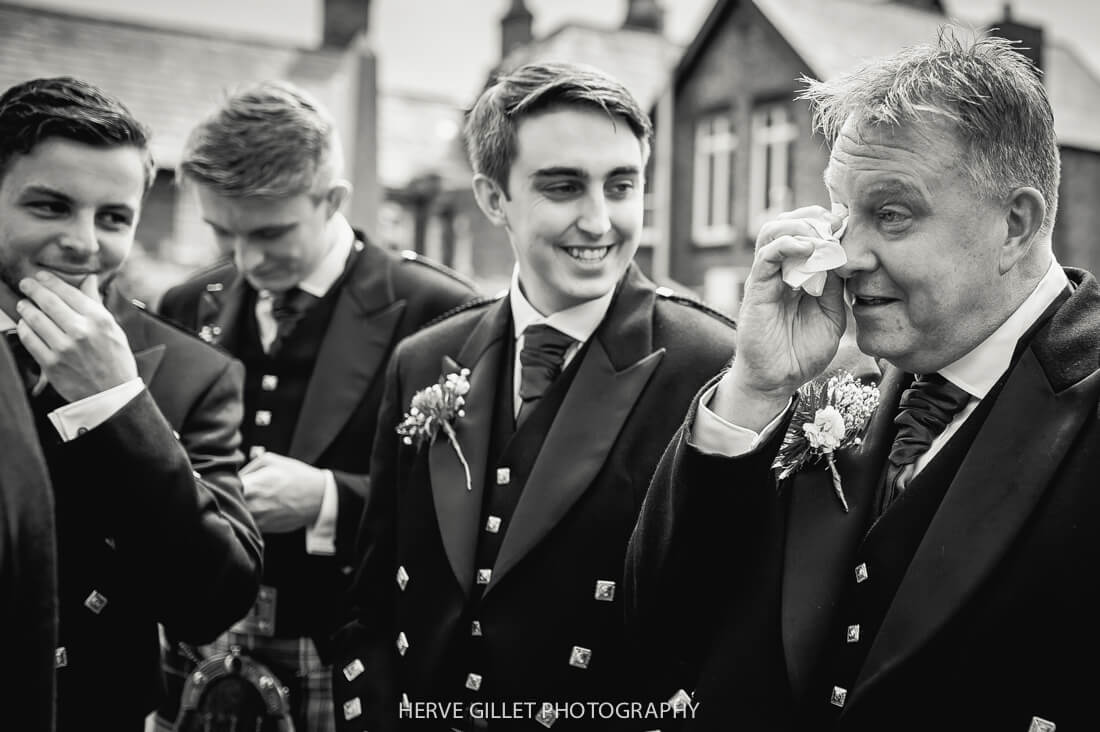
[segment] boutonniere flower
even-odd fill
[[[849,372],[841,371],[831,375],[819,377],[800,387],[794,413],[773,467],[779,471],[779,480],[785,479],[805,466],[824,460],[830,470],[834,490],[846,513],[848,508],[835,458],[837,451],[862,444],[862,436],[879,401],[878,387],[865,385],[858,381]]]
[[[401,436],[404,444],[412,446],[415,442],[418,449],[425,444],[433,444],[441,431],[451,443],[464,469],[467,491],[472,490],[470,470],[456,436],[454,425],[458,418],[465,416],[466,396],[470,388],[468,377],[470,373],[469,369],[463,368],[459,372],[442,375],[438,382],[415,393],[411,400],[409,411],[405,413],[402,421],[396,428],[397,434]]]

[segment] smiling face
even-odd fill
[[[131,249],[145,187],[145,153],[135,146],[97,147],[61,138],[49,138],[36,145],[29,154],[13,156],[0,179],[0,279],[16,291],[18,281],[40,270],[48,270],[76,288],[92,273],[102,281],[116,272]]]
[[[644,205],[643,146],[623,117],[613,120],[601,111],[576,106],[553,108],[525,119],[518,125],[516,155],[508,176],[508,196],[484,176],[478,176],[479,202],[490,218],[507,229],[516,256],[521,286],[531,304],[545,315],[600,297],[613,290],[634,257],[641,235]]]
[[[1014,308],[1013,280],[1000,273],[1001,249],[1008,233],[1004,206],[977,193],[962,166],[965,152],[954,132],[942,122],[931,121],[903,128],[863,125],[849,118],[835,142],[825,178],[833,202],[847,205],[851,214],[842,244],[850,261],[836,272],[844,278],[858,328],[860,350],[886,359],[904,369],[918,373],[935,372],[973,349],[994,331]]]

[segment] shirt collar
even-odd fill
[[[354,231],[343,215],[337,211],[331,224],[333,239],[332,245],[312,272],[300,281],[297,286],[307,293],[319,298],[324,297],[343,273],[355,239]]]
[[[613,290],[598,298],[544,316],[536,310],[522,293],[519,282],[518,265],[513,271],[509,292],[509,297],[514,327],[514,336],[517,340],[528,326],[543,323],[564,333],[579,342],[584,343],[589,339],[605,316],[608,310],[614,294]]]
[[[1019,340],[1068,286],[1068,278],[1052,254],[1050,266],[1036,287],[1011,316],[995,331],[974,349],[938,372],[946,379],[978,399],[984,398],[1008,368]]]
[[[2,310],[0,310],[0,333],[5,333],[16,329],[16,323]]]

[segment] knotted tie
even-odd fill
[[[25,390],[28,394],[32,394],[41,377],[41,368],[23,344],[15,331],[10,331],[5,334],[6,340],[24,384]]]
[[[886,493],[883,511],[903,493],[912,477],[916,460],[927,451],[933,440],[940,435],[951,421],[966,405],[971,397],[967,392],[951,383],[937,373],[925,376],[918,376],[913,385],[903,393],[899,406],[899,412],[894,421],[898,428],[890,453],[886,474]]]
[[[269,354],[275,354],[283,343],[289,336],[308,310],[318,299],[314,296],[297,287],[293,287],[288,290],[273,295],[272,302],[272,316],[276,324],[276,335],[268,350]]]
[[[524,331],[524,345],[520,355],[521,371],[521,382],[519,392],[521,404],[516,420],[517,429],[534,408],[549,386],[560,374],[567,349],[574,343],[574,339],[550,326],[543,324],[538,324],[527,327]]]

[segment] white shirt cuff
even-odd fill
[[[689,444],[705,454],[727,457],[736,457],[750,453],[772,436],[781,423],[791,403],[768,423],[760,433],[734,424],[724,419],[710,409],[709,405],[717,388],[717,384],[706,391],[700,399],[699,407],[689,440]]]
[[[313,526],[306,528],[306,549],[308,554],[330,556],[335,554],[335,531],[338,508],[338,493],[335,478],[331,470],[323,470],[325,484],[321,507],[317,518]]]
[[[48,417],[63,441],[68,442],[102,424],[124,407],[144,389],[144,384],[140,377],[135,378],[104,391],[65,405],[49,413]]]

